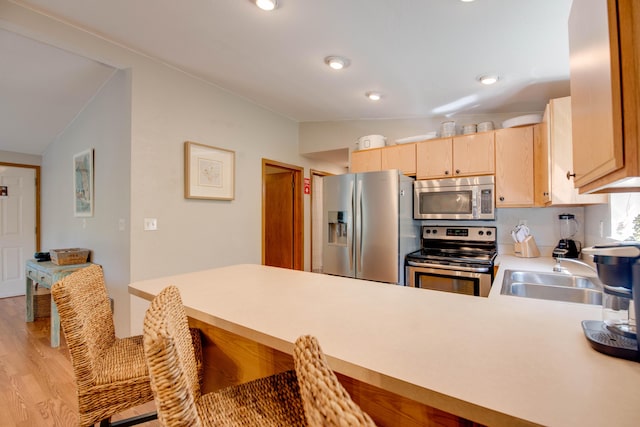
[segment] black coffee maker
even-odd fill
[[[580,249],[577,242],[572,238],[578,233],[578,223],[573,214],[566,213],[558,215],[559,222],[560,240],[551,255],[555,258],[578,258],[580,253]]]
[[[638,337],[640,332],[640,242],[624,242],[617,244],[596,246],[584,249],[583,253],[593,254],[599,278],[603,285],[603,320],[586,320],[581,323],[586,337],[590,344],[595,350],[612,356],[631,360],[640,361],[640,350]]]

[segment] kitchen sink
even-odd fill
[[[501,294],[530,298],[600,305],[602,304],[602,286],[596,277],[591,277],[554,273],[511,270],[505,270],[502,287]]]

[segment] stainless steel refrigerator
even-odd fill
[[[404,259],[406,254],[418,249],[420,245],[418,223],[414,221],[412,212],[413,202],[412,179],[403,175],[397,170],[328,176],[323,179],[323,273],[329,274],[404,285]]]

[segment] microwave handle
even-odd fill
[[[477,186],[474,186],[472,190],[472,216],[475,220],[479,217],[478,208],[478,204],[479,190]]]

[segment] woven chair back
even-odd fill
[[[294,362],[304,408],[308,424],[313,427],[352,426],[376,426],[371,418],[353,401],[348,393],[339,382],[335,374],[329,366],[316,338],[308,335],[297,338],[294,349]]]
[[[113,317],[101,266],[95,264],[74,272],[52,286],[51,293],[59,312],[61,325],[63,329],[71,357],[79,391],[84,387],[92,387],[95,383],[96,365],[100,362],[101,354],[112,345],[116,338]]]
[[[202,422],[196,408],[196,403],[201,397],[197,363],[187,318],[178,289],[174,286],[168,286],[155,297],[146,313],[144,321],[144,345],[151,382],[158,413],[158,417],[162,424],[168,426],[201,426]]]

